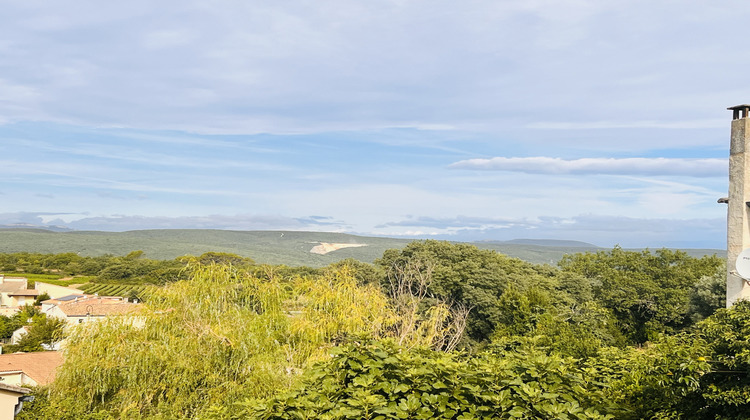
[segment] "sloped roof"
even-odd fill
[[[122,315],[131,314],[138,311],[142,307],[140,304],[130,303],[124,300],[101,297],[91,297],[58,304],[57,307],[67,316],[95,316]]]
[[[39,296],[39,291],[34,289],[22,289],[9,293],[9,296]]]
[[[10,281],[8,280],[15,281],[26,281],[28,280],[27,277],[17,276],[10,276],[0,275],[0,277],[4,279],[4,281]]]
[[[73,294],[69,295],[61,297],[54,299],[49,299],[52,300],[56,300],[62,302],[64,302],[74,300],[76,299],[81,298],[82,295],[78,295]],[[84,295],[82,296],[86,296],[88,295]]]
[[[13,392],[20,394],[26,394],[30,392],[31,392],[31,390],[27,388],[21,387],[0,382],[0,390],[8,391]]]
[[[53,381],[55,377],[57,368],[61,365],[63,361],[61,352],[57,351],[46,351],[42,352],[4,354],[0,354],[0,374],[21,371],[26,375],[33,379],[38,385],[45,385]]]
[[[0,283],[0,292],[15,292],[19,290],[22,290],[26,288],[26,283],[21,281],[14,281],[8,282],[8,280],[6,277],[5,282]]]
[[[94,297],[94,295],[80,295],[73,294],[57,298],[52,298],[45,300],[40,303],[45,304],[52,304],[56,305],[62,302],[74,301],[80,299]]]

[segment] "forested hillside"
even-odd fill
[[[200,255],[207,252],[229,253],[251,258],[259,263],[297,266],[322,267],[340,260],[350,258],[369,263],[382,256],[386,250],[405,247],[412,240],[383,237],[370,237],[327,232],[269,231],[237,231],[197,229],[140,230],[123,232],[80,231],[58,232],[39,229],[0,229],[0,253],[24,252],[50,254],[73,253],[83,256],[125,255],[135,250],[141,250],[148,259],[169,260],[188,255]],[[515,240],[478,242],[471,244],[483,249],[489,249],[533,263],[556,264],[565,254],[603,250],[595,245],[573,241]],[[329,253],[319,254],[311,252],[313,248],[322,244],[359,245],[359,247],[341,248]],[[725,255],[723,250],[690,249],[684,251],[694,256],[718,254]]]
[[[142,325],[120,319],[69,332],[63,367],[52,386],[35,390],[36,402],[26,405],[20,418],[104,419],[109,418],[296,419],[307,418],[378,419],[417,418],[516,418],[539,419],[741,418],[750,406],[750,349],[743,337],[750,332],[750,306],[744,302],[723,310],[725,266],[718,256],[692,257],[678,250],[636,251],[619,249],[570,255],[557,266],[537,265],[469,245],[425,240],[387,251],[372,265],[349,259],[319,269],[265,265],[232,254],[212,253],[170,261],[179,276],[155,281],[146,299]],[[137,253],[116,260],[121,268],[154,265]]]

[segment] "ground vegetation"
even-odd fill
[[[740,419],[750,407],[750,350],[746,338],[750,333],[750,303],[741,302],[728,309],[722,308],[724,265],[718,257],[696,257],[670,250],[632,252],[620,249],[564,257],[558,266],[532,264],[468,245],[422,240],[384,253],[373,265],[347,260],[321,268],[275,266],[219,254],[180,259],[182,277],[150,289],[139,323],[126,318],[80,327],[68,336],[63,367],[51,387],[34,390],[38,400],[27,407],[20,418],[101,419],[386,419],[425,418],[463,419],[486,418],[517,419]],[[137,264],[144,256],[135,254],[118,259],[119,265]]]

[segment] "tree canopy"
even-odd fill
[[[678,331],[690,325],[694,319],[703,317],[714,310],[715,299],[708,303],[709,297],[699,298],[697,286],[702,279],[723,273],[724,262],[717,255],[694,258],[681,251],[661,249],[652,253],[648,250],[637,252],[616,247],[612,250],[564,256],[559,265],[563,271],[582,275],[591,282],[593,296],[596,301],[615,315],[623,332],[632,342],[642,343],[655,338],[658,334]],[[721,294],[721,290],[713,290],[714,294]]]
[[[36,402],[26,405],[19,419],[44,418],[77,419],[325,419],[481,418],[538,419],[744,418],[750,407],[750,347],[750,302],[740,302],[729,309],[721,309],[723,262],[715,257],[692,258],[679,251],[611,251],[573,255],[561,260],[559,267],[534,265],[468,245],[422,240],[399,250],[388,250],[374,266],[347,260],[322,269],[259,265],[222,254],[184,259],[184,278],[153,289],[138,318],[119,318],[96,324],[83,324],[70,332],[64,351],[65,361],[53,385],[35,390]],[[145,258],[135,254],[118,259],[118,265],[140,264]]]

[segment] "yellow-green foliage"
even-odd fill
[[[61,418],[147,418],[196,418],[209,406],[221,406],[244,398],[263,398],[294,385],[302,372],[314,362],[328,357],[328,349],[345,336],[364,334],[375,339],[390,334],[397,317],[383,293],[371,286],[358,286],[347,267],[315,277],[298,277],[290,280],[264,279],[221,265],[196,266],[191,281],[181,281],[153,292],[144,311],[134,323],[132,318],[80,326],[70,337],[65,350],[65,362],[51,391],[48,409]],[[414,340],[428,346],[434,338],[415,331]],[[84,414],[105,411],[105,417]]]

